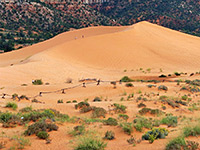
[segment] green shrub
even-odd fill
[[[189,96],[185,95],[181,97],[183,101],[184,100],[187,100],[189,98],[187,97]]]
[[[14,110],[15,110],[19,107],[18,106],[16,103],[12,102],[8,102],[5,107],[12,108]]]
[[[153,140],[159,139],[163,139],[168,135],[169,131],[167,129],[163,128],[153,128],[152,130],[145,133],[142,137],[143,140],[149,140],[150,143],[153,143],[155,141]]]
[[[136,145],[137,141],[136,140],[132,135],[128,140],[127,138],[127,142],[130,144]]]
[[[50,136],[49,135],[46,131],[41,131],[37,133],[37,137],[39,137],[41,139],[46,139]]]
[[[66,103],[71,103],[71,101],[67,101]]]
[[[114,104],[115,109],[114,107],[115,113],[126,113],[126,109],[127,107],[123,105],[115,103]]]
[[[143,128],[151,129],[152,127],[152,121],[147,119],[143,117],[139,117],[139,118],[134,119],[133,123],[134,121],[134,127],[136,130],[137,131],[142,132],[143,130]]]
[[[113,131],[107,131],[105,134],[105,135],[104,139],[111,140],[115,139],[115,135]]]
[[[110,118],[112,117],[109,118],[103,122],[107,125],[114,126],[118,125],[118,123],[116,119],[114,118]]]
[[[158,116],[164,114],[164,112],[158,109],[145,108],[141,108],[143,109],[139,110],[139,112],[141,115],[145,115],[145,114],[149,113],[153,115],[157,115]]]
[[[158,90],[162,90],[167,91],[168,89],[168,87],[164,85],[160,85],[158,88]]]
[[[184,128],[183,131],[184,136],[188,137],[189,136],[196,136],[200,135],[200,126],[198,125],[196,126],[192,126],[194,127],[189,126]]]
[[[145,107],[146,107],[146,105],[142,103],[140,103],[139,105],[138,103],[138,108]]]
[[[77,103],[77,100],[73,100],[72,103]]]
[[[75,109],[81,109],[81,108],[90,106],[91,105],[87,102],[79,102],[79,103],[75,105]]]
[[[174,139],[169,142],[166,146],[166,150],[182,150],[185,146],[186,148],[186,143],[184,138],[182,137],[178,137]]]
[[[95,97],[93,101],[94,102],[101,102],[102,101],[101,98],[97,97]]]
[[[78,144],[74,149],[75,150],[104,150],[107,144],[106,144],[101,140],[96,138],[90,137],[83,137],[79,139],[79,143]]]
[[[119,118],[121,118],[126,121],[129,119],[129,116],[125,114],[119,114]]]
[[[129,87],[133,87],[133,84],[131,83],[126,83],[126,85],[124,86]]]
[[[78,125],[80,126],[75,126],[73,131],[69,133],[72,134],[74,136],[81,135],[85,133],[85,126],[83,125]]]
[[[9,121],[12,117],[12,114],[10,112],[6,112],[4,113],[0,112],[0,121],[1,123],[5,123]]]
[[[178,123],[178,118],[176,116],[172,116],[170,115],[166,117],[161,120],[161,123],[164,124],[168,125],[168,127],[176,127]]]
[[[61,99],[62,100],[58,100],[57,103],[63,103],[63,100]]]
[[[85,113],[93,110],[94,109],[90,106],[86,107],[84,107],[80,109],[80,113]]]
[[[98,107],[93,107],[92,117],[95,118],[104,117],[104,119],[107,112],[104,108]]]
[[[131,82],[134,81],[127,76],[123,76],[125,77],[121,78],[121,82]]]
[[[32,108],[32,106],[27,106],[29,107],[25,107],[19,110],[21,112],[25,113],[33,111]]]
[[[57,131],[58,130],[58,126],[54,124],[49,124],[44,121],[40,122],[37,122],[27,127],[29,128],[24,132],[24,134],[29,136],[35,134],[37,135],[40,131],[48,131],[48,132],[53,130]]]
[[[124,122],[125,123],[121,123],[120,125],[125,133],[129,135],[131,135],[132,131],[133,133],[133,128],[132,123]]]
[[[43,83],[41,79],[37,79],[33,81],[32,84],[35,85],[42,85]]]

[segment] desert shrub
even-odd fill
[[[41,103],[39,100],[35,99],[34,99],[30,102],[35,103]]]
[[[193,126],[193,127],[190,126],[183,128],[183,132],[184,136],[188,137],[189,136],[196,136],[200,135],[200,127],[198,124],[197,126]]]
[[[114,104],[115,109],[114,107],[115,113],[126,113],[126,109],[127,107],[123,105],[115,103]]]
[[[165,110],[166,110],[166,106],[162,106],[162,109]]]
[[[102,141],[102,140],[92,137],[91,137],[83,136],[85,137],[81,137],[79,140],[79,144],[78,142],[77,146],[75,146],[74,150],[104,150],[107,144]]]
[[[92,117],[95,118],[104,117],[104,119],[107,112],[104,108],[98,107],[93,107]]]
[[[109,117],[111,118],[108,118],[108,119],[104,121],[104,124],[112,126],[114,126],[118,125],[117,119],[113,118]]]
[[[145,107],[146,107],[146,105],[142,103],[140,103],[139,105],[138,103],[138,108]]]
[[[30,146],[31,145],[30,140],[23,137],[24,136],[17,137],[19,136],[14,136],[10,139],[14,141],[14,145],[16,146],[10,148],[10,149],[14,148],[12,149],[24,149],[26,145],[27,146]]]
[[[176,72],[174,72],[174,75],[178,76],[182,75],[180,73]]]
[[[131,135],[131,134],[133,131],[133,127],[132,123],[124,122],[120,124],[120,125],[125,133],[129,135]]]
[[[6,112],[4,113],[0,112],[0,121],[1,123],[5,123],[9,121],[12,117],[12,114],[10,112]]]
[[[24,113],[33,111],[32,108],[32,106],[27,106],[29,107],[25,107],[19,110],[20,112]]]
[[[148,88],[156,87],[156,85],[148,84],[150,85],[147,85]]]
[[[91,105],[87,102],[79,102],[79,103],[75,105],[75,109],[81,109],[81,108],[90,106]]]
[[[164,114],[164,112],[158,109],[145,108],[141,108],[143,109],[139,110],[139,112],[141,115],[145,115],[145,114],[149,113],[153,115],[157,115],[158,116]]]
[[[133,124],[134,122],[134,127],[136,130],[137,131],[142,132],[144,127],[145,128],[151,129],[152,127],[152,121],[147,119],[148,118],[141,117],[137,117],[139,118],[134,119]]]
[[[173,100],[168,100],[170,99],[164,100],[164,99],[160,101],[165,104],[166,104],[166,103],[172,107],[175,108],[175,107],[179,108],[181,106]],[[177,102],[178,102],[178,101],[177,100]]]
[[[121,78],[121,82],[131,82],[134,81],[127,76],[123,76],[125,77]]]
[[[153,128],[152,130],[145,133],[142,137],[143,140],[149,140],[150,143],[153,143],[155,141],[153,140],[159,139],[163,139],[168,135],[169,131],[167,129],[163,128]]]
[[[63,103],[63,100],[61,99],[62,100],[58,100],[57,103]]]
[[[80,109],[80,113],[85,113],[93,110],[94,109],[90,106],[86,107],[84,107]]]
[[[166,146],[166,150],[182,150],[184,146],[185,148],[186,146],[186,142],[184,138],[182,137],[178,137],[174,139],[169,142]]]
[[[163,78],[167,77],[167,76],[163,74],[159,76],[159,78]]]
[[[72,103],[77,103],[77,100],[73,100]]]
[[[189,98],[187,97],[189,96],[185,95],[181,97],[183,101],[184,100],[187,100]]]
[[[12,96],[13,101],[15,98],[18,98],[18,94],[14,93]]]
[[[53,130],[57,131],[58,130],[58,126],[54,124],[48,123],[47,123],[44,121],[40,122],[37,122],[27,127],[29,128],[23,133],[28,136],[35,134],[37,135],[40,131],[46,131],[48,132]]]
[[[101,98],[97,97],[95,97],[93,101],[94,102],[101,102],[102,101]]]
[[[163,95],[158,98],[161,100],[167,100],[168,98],[168,96]]]
[[[133,87],[133,84],[131,83],[126,83],[126,85],[124,86],[129,87]]]
[[[49,135],[46,131],[40,131],[37,133],[37,137],[39,137],[41,139],[46,139],[50,136]]]
[[[22,95],[18,98],[21,99],[29,100],[29,99],[26,95]]]
[[[107,131],[105,134],[104,139],[111,140],[115,139],[115,133],[112,131]]]
[[[42,85],[43,83],[41,79],[37,79],[33,81],[32,84],[35,85]]]
[[[69,133],[74,136],[75,136],[84,134],[86,130],[85,131],[85,126],[83,125],[78,125],[80,126],[75,126],[72,132]]]
[[[168,125],[168,127],[176,127],[178,123],[178,118],[175,116],[170,115],[166,117],[161,120],[161,123],[164,124]]]
[[[128,140],[127,138],[127,142],[130,144],[136,145],[137,141],[136,140],[132,135]]]
[[[12,108],[14,110],[15,110],[19,107],[18,106],[16,103],[12,102],[8,102],[5,107]]]
[[[168,89],[168,87],[164,85],[160,85],[158,88],[158,90],[162,90],[167,91]]]
[[[67,101],[66,103],[71,103],[71,101]]]
[[[129,119],[129,116],[125,114],[119,114],[119,118],[121,118],[126,121]]]
[[[176,100],[175,103],[180,104],[186,106],[187,106],[187,102],[185,102],[181,100]]]

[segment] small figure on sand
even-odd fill
[[[97,80],[97,85],[100,85],[100,80],[101,79]]]

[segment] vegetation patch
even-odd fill
[[[111,140],[115,139],[115,133],[112,131],[107,131],[105,134],[104,139]]]
[[[159,139],[163,139],[167,136],[168,136],[169,131],[167,129],[163,128],[153,128],[152,130],[145,133],[142,137],[143,140],[149,140],[150,143],[152,143],[155,141],[153,140]]]
[[[15,110],[19,107],[18,106],[16,103],[12,102],[8,102],[5,107],[9,108],[13,108],[11,109]]]

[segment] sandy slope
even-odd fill
[[[9,53],[1,54],[0,57],[0,65],[4,66],[17,61],[18,63],[11,66],[0,68],[2,78],[9,78],[8,82],[15,82],[23,76],[24,81],[29,81],[34,78],[41,78],[48,81],[60,82],[68,77],[72,77],[76,79],[94,77],[108,79],[117,79],[123,75],[123,70],[127,69],[128,70],[140,68],[161,68],[169,72],[180,71],[198,71],[200,64],[199,57],[200,59],[200,38],[192,36],[175,31],[153,24],[146,22],[141,22],[132,26],[126,27],[96,27],[78,30],[67,33],[64,33],[52,39],[20,50]],[[83,34],[85,38],[81,38]],[[128,73],[133,75],[133,72]],[[23,61],[19,63],[20,60],[24,60]]]

